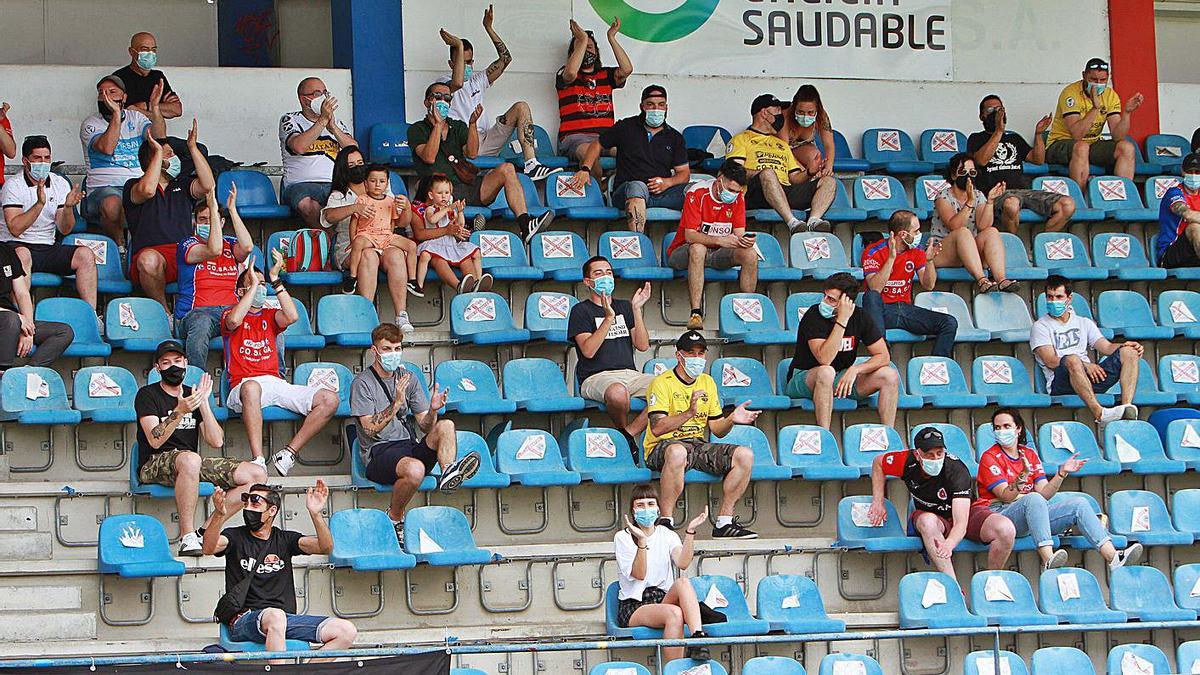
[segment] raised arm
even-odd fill
[[[565,83],[573,83],[577,78],[588,43],[588,36],[578,23],[572,19],[569,24],[573,39],[571,49],[563,68],[562,78]]]
[[[193,122],[187,137],[187,146],[193,163],[196,176],[191,185],[191,192],[193,199],[200,199],[215,189],[215,179],[209,163],[199,147],[197,139],[197,121],[193,117]],[[213,210],[210,215],[215,218],[220,216],[217,211]]]
[[[494,83],[512,62],[512,57],[508,49],[493,27],[493,7],[490,3],[484,14],[483,25],[489,37],[496,49],[497,57],[488,67],[486,72],[490,83]]]
[[[1045,132],[1051,124],[1053,119],[1051,115],[1045,115],[1035,126],[1034,139],[1034,143],[1025,160],[1034,164],[1044,164],[1046,147],[1045,140]]]
[[[282,252],[278,249],[273,249],[270,254],[274,262],[268,272],[268,279],[276,293],[276,297],[280,304],[280,311],[275,314],[276,325],[281,329],[285,329],[299,319],[298,310],[290,294],[280,278],[280,273],[283,269],[285,260]]]
[[[144,141],[152,146],[152,154],[144,175],[135,182],[130,193],[131,201],[135,204],[141,204],[154,197],[159,185],[161,178],[163,150],[162,146],[154,136],[147,136]]]
[[[333,551],[333,538],[323,512],[328,499],[328,489],[323,480],[318,479],[315,486],[307,489],[306,498],[306,506],[314,527],[315,536],[303,536],[298,541],[298,546],[304,553],[312,555],[321,554],[327,555]]]
[[[212,509],[209,517],[204,524],[202,542],[204,555],[212,555],[224,552],[228,545],[228,538],[221,534],[222,527],[231,515],[226,502],[226,494],[224,489],[216,487],[212,496]]]
[[[465,56],[461,38],[450,33],[443,28],[438,31],[441,38],[451,49],[452,69],[451,76],[451,80],[448,85],[452,93],[463,87],[465,76]]]
[[[237,242],[234,248],[234,256],[236,261],[240,263],[246,260],[253,251],[253,239],[237,210],[236,201],[237,192],[236,184],[231,182],[229,194],[227,198],[226,205],[230,220]]]
[[[633,73],[634,69],[630,59],[625,51],[618,41],[617,37],[620,27],[620,21],[619,17],[614,17],[613,21],[608,28],[607,35],[609,43],[614,53],[617,63],[617,68],[614,85],[623,85],[628,78]]]
[[[1125,104],[1121,112],[1117,115],[1110,114],[1107,121],[1113,139],[1118,141],[1124,139],[1128,135],[1132,120],[1132,115],[1140,106],[1144,101],[1144,96],[1140,93],[1135,93]]]
[[[14,139],[7,129],[0,125],[0,153],[10,159],[16,159],[17,146]],[[6,101],[0,104],[0,120],[6,119],[11,106]]]
[[[109,98],[108,94],[104,91],[102,100],[110,113],[107,126],[104,132],[93,137],[89,145],[98,152],[105,155],[112,155],[115,151],[119,141],[122,118],[120,105]]]

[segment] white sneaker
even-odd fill
[[[1116,556],[1109,563],[1109,569],[1112,571],[1126,565],[1132,565],[1137,564],[1141,560],[1143,553],[1143,546],[1139,543],[1134,543],[1125,549],[1117,552]]]
[[[1055,569],[1065,566],[1068,560],[1068,555],[1066,551],[1061,549],[1053,551],[1049,561],[1044,565],[1044,569],[1047,570]]]
[[[267,466],[266,465],[266,461],[264,457],[260,456],[253,459],[249,462],[255,464],[266,470]]]
[[[296,461],[295,453],[285,447],[274,455],[272,462],[276,470],[281,477],[286,477]]]
[[[404,334],[415,332],[415,329],[409,318],[407,311],[401,311],[396,316],[396,324]]]
[[[1097,422],[1100,430],[1102,430],[1110,423],[1124,418],[1125,410],[1125,406],[1120,405],[1116,406],[1102,408],[1102,412]]]
[[[181,538],[179,556],[184,557],[197,557],[202,555],[203,551],[202,541],[199,535],[194,531],[184,534]]]

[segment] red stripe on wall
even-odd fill
[[[1142,93],[1146,99],[1133,116],[1130,133],[1140,144],[1146,136],[1159,132],[1158,73],[1156,57],[1155,24],[1153,0],[1108,0],[1112,79],[1117,90],[1125,102],[1136,93]]]

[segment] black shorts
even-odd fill
[[[72,260],[77,248],[76,246],[65,246],[60,243],[50,244],[39,244],[23,243],[18,245],[30,251],[33,272],[46,273],[62,276],[69,276],[73,274],[72,265]]]
[[[386,485],[393,485],[397,479],[395,468],[398,462],[403,458],[410,457],[422,462],[427,475],[437,462],[437,453],[427,445],[424,440],[416,441],[409,439],[379,443],[371,447],[369,462],[366,467],[366,477],[373,482]]]
[[[810,208],[818,187],[816,180],[810,180],[803,183],[796,183],[782,186],[790,207],[794,209],[803,210]],[[766,200],[762,190],[761,180],[752,179],[745,195],[745,204],[747,209],[768,209],[773,208]]]
[[[666,592],[656,586],[651,586],[643,590],[642,600],[632,599],[623,599],[619,601],[617,617],[617,623],[619,627],[625,628],[629,627],[629,622],[632,616],[641,606],[651,604],[661,604],[665,598]]]
[[[1200,258],[1191,242],[1186,235],[1179,235],[1164,251],[1159,263],[1160,267],[1169,269],[1189,267],[1200,267]]]
[[[482,207],[487,205],[482,202],[481,191],[482,182],[487,172],[481,171],[472,183],[468,184],[459,182],[456,177],[452,176],[453,182],[453,195],[455,200],[464,200],[468,206],[478,206]]]

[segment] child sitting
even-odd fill
[[[482,273],[482,259],[479,247],[470,240],[471,231],[465,225],[465,201],[453,201],[453,182],[444,174],[435,174],[423,180],[418,191],[426,196],[426,205],[413,207],[423,216],[413,221],[415,237],[421,242],[417,247],[419,262],[415,278],[421,289],[430,264],[443,284],[457,287],[458,294],[491,290],[493,275]],[[460,281],[451,267],[460,268],[464,274]]]
[[[413,283],[417,272],[417,244],[396,231],[408,228],[413,215],[408,208],[402,208],[395,197],[389,191],[389,169],[382,165],[370,165],[365,182],[366,194],[357,197],[357,203],[367,205],[365,210],[352,216],[349,230],[351,245],[349,267],[352,287],[356,282],[355,276],[363,251],[373,249],[382,254],[385,249],[391,247],[399,249],[405,255],[408,274],[408,292],[418,296],[423,296],[419,285]]]

